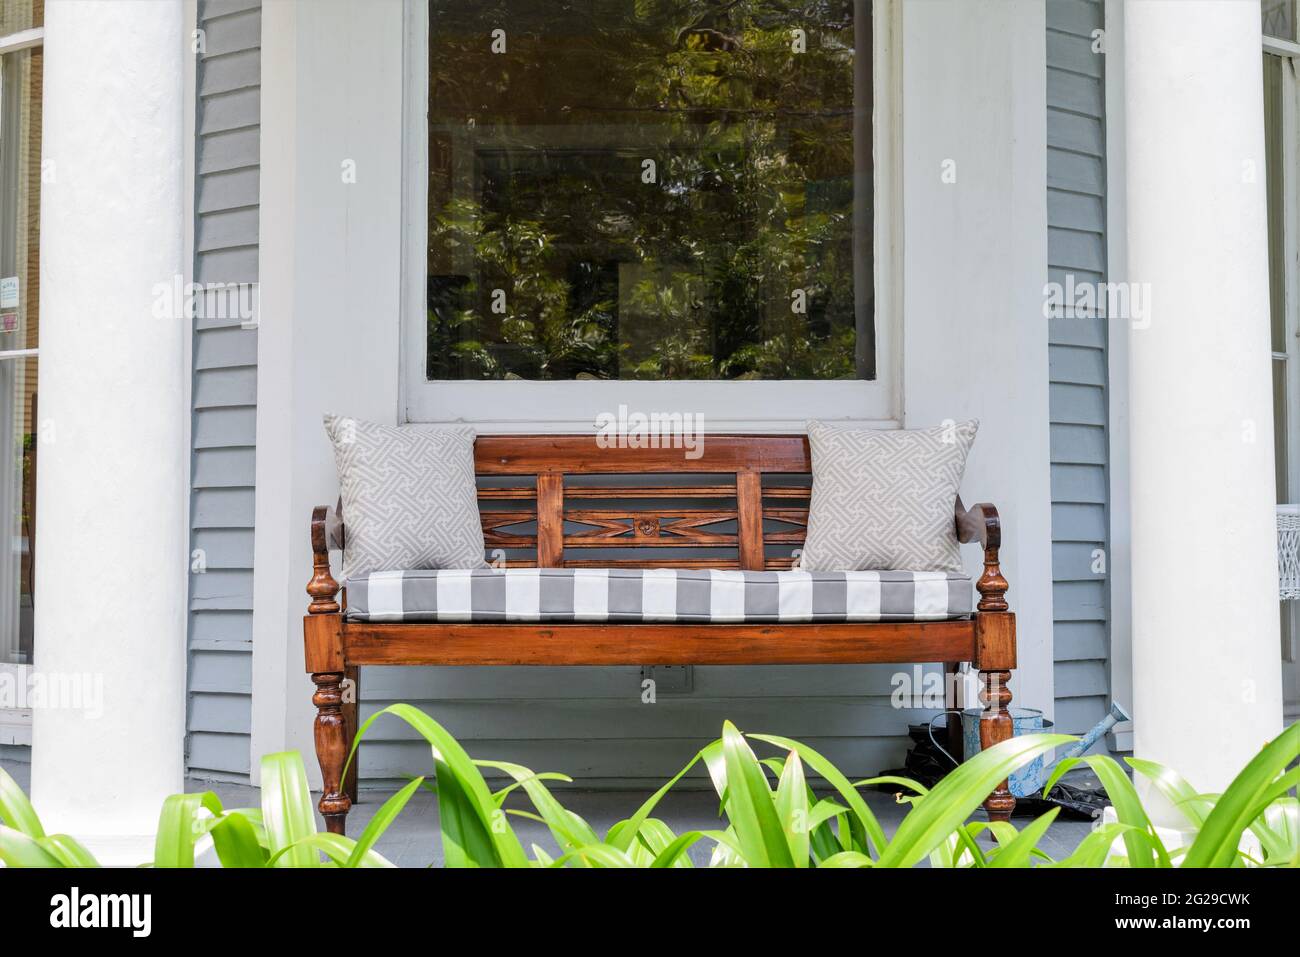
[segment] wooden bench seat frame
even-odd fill
[[[357,788],[357,761],[344,781],[341,773],[358,725],[359,667],[373,665],[656,665],[942,663],[950,673],[967,661],[980,672],[980,738],[985,748],[1012,735],[1008,678],[1016,666],[1015,621],[1004,596],[1009,586],[999,567],[1000,526],[996,509],[985,503],[966,510],[958,499],[954,519],[958,540],[982,546],[985,566],[976,586],[980,598],[970,619],[948,621],[745,624],[613,623],[372,623],[347,620],[330,567],[329,549],[342,547],[346,530],[337,509],[317,507],[312,518],[313,574],[307,588],[311,601],[304,622],[305,663],[315,687],[314,741],[325,787],[319,806],[330,832],[342,834]],[[806,529],[808,488],[763,481],[774,476],[808,476],[811,461],[805,436],[707,435],[702,456],[688,460],[680,448],[601,448],[593,435],[479,436],[474,449],[478,476],[523,478],[527,484],[480,488],[480,508],[487,546],[527,550],[536,557],[507,563],[525,567],[667,567],[760,569],[789,568]],[[648,476],[684,473],[734,476],[734,484],[670,485],[566,486],[565,477],[587,475]],[[736,558],[663,558],[660,549],[681,546],[734,549]],[[990,819],[1008,820],[1016,804],[1004,780],[985,802]],[[590,547],[654,549],[654,557],[597,559],[579,557]],[[570,503],[637,499],[687,503],[629,508],[570,507]],[[698,501],[735,499],[735,506],[698,508]],[[959,722],[950,721],[949,743],[960,747]],[[511,533],[510,527],[535,522],[536,533]],[[714,531],[714,526],[733,522],[736,530]],[[566,531],[566,525],[584,525],[583,531]],[[518,506],[499,511],[502,501]]]

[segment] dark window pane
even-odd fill
[[[1274,410],[1275,418],[1275,471],[1277,503],[1286,503],[1292,500],[1289,494],[1289,448],[1287,440],[1290,417],[1287,399],[1287,383],[1288,359],[1274,357],[1272,365]]]
[[[38,442],[37,383],[39,336],[39,238],[41,174],[42,84],[43,51],[40,46],[0,55],[0,351],[6,354],[0,365],[0,543],[0,663],[33,664],[36,458]],[[31,26],[31,3],[26,4],[26,14],[15,21],[13,9],[4,10],[7,25]]]
[[[428,376],[433,379],[791,379],[874,378],[872,267],[870,6],[865,0],[825,0],[802,5],[756,0],[587,0],[580,2],[433,0],[430,5],[428,331]]]
[[[6,36],[43,25],[44,0],[3,0],[0,4],[0,37]]]
[[[1283,63],[1281,57],[1265,54],[1263,58],[1264,75],[1265,155],[1272,348],[1274,352],[1287,353],[1285,286],[1285,238],[1284,231],[1285,195],[1283,133],[1284,126]]]
[[[1296,0],[1262,0],[1261,8],[1262,20],[1262,32],[1269,36],[1292,41],[1296,40],[1295,15]]]

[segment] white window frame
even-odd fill
[[[1282,166],[1291,173],[1283,176],[1283,225],[1285,274],[1283,284],[1284,314],[1287,319],[1286,351],[1270,353],[1272,360],[1284,360],[1286,365],[1286,405],[1293,413],[1300,408],[1300,326],[1296,317],[1300,310],[1300,225],[1300,177],[1294,173],[1300,160],[1300,43],[1262,34],[1262,54],[1279,57],[1283,69],[1282,138]],[[1281,653],[1284,669],[1300,669],[1300,602],[1283,603],[1281,613],[1288,628],[1283,631]],[[1300,501],[1300,415],[1290,414],[1287,421],[1288,481],[1288,502]],[[1293,21],[1300,25],[1300,3],[1293,5]],[[1294,694],[1293,680],[1289,675],[1283,693]],[[1284,698],[1284,708],[1295,707],[1294,699]],[[1294,715],[1287,711],[1286,720],[1293,720]]]
[[[833,419],[883,427],[896,427],[901,421],[901,265],[899,132],[901,31],[897,0],[878,0],[873,4],[874,182],[874,255],[876,380],[664,381],[429,381],[424,377],[426,331],[427,168],[428,4],[406,0],[405,14],[402,329],[400,369],[402,422],[466,422],[483,432],[581,432],[593,429],[597,414],[624,405],[640,411],[688,411],[702,414],[709,432],[801,432],[807,419]]]
[[[32,713],[30,709],[6,707],[0,704],[0,746],[11,745],[31,746],[31,731]],[[0,37],[0,56],[43,46],[44,26],[21,31]],[[0,662],[0,682],[15,690],[27,687],[32,668],[30,664]],[[37,349],[0,351],[0,361],[15,361],[39,354]]]

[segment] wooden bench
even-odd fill
[[[959,541],[980,543],[985,553],[976,609],[968,619],[934,621],[751,624],[442,622],[378,623],[349,620],[330,570],[329,549],[344,546],[344,518],[328,507],[316,508],[310,526],[315,569],[306,590],[312,599],[304,623],[306,669],[315,685],[314,741],[325,785],[319,807],[330,831],[343,834],[347,814],[356,796],[356,761],[345,782],[340,776],[357,727],[358,668],[368,665],[650,665],[943,663],[951,674],[963,661],[975,665],[982,679],[980,736],[984,748],[1011,737],[1009,673],[1016,666],[1015,620],[1004,597],[1009,585],[999,570],[999,524],[996,510],[987,503],[965,510],[958,499],[954,521]],[[528,555],[509,564],[527,567],[586,567],[764,569],[790,568],[807,526],[810,459],[804,436],[709,435],[701,458],[687,459],[680,448],[600,448],[594,435],[479,436],[474,449],[486,546]],[[991,819],[1007,820],[1016,804],[1004,780],[984,803]],[[642,549],[647,558],[585,558],[597,547]],[[686,546],[727,557],[664,558],[662,549]],[[612,477],[601,487],[573,487],[593,475]],[[514,534],[510,527],[534,522],[536,533]],[[575,507],[569,503],[604,500],[609,508]],[[665,484],[665,475],[689,482],[688,473],[701,485]],[[656,503],[630,509],[616,503],[637,500]],[[958,722],[951,722],[949,739],[959,741]],[[566,531],[566,522],[583,526],[583,531]]]

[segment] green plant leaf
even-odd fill
[[[20,831],[5,825],[0,825],[0,861],[10,868],[38,867],[43,868],[59,868],[67,866],[61,859],[40,843],[44,838],[33,838]]]
[[[683,768],[641,805],[631,818],[619,822],[611,827],[606,836],[606,842],[621,850],[626,850],[635,838],[643,822],[647,819],[659,802],[681,778],[705,756],[706,749],[700,749]]]
[[[1131,868],[1172,867],[1169,855],[1148,817],[1134,785],[1117,761],[1107,755],[1091,755],[1061,762],[1062,765],[1073,766],[1073,762],[1082,761],[1090,767],[1102,782],[1120,823],[1131,825],[1132,829],[1122,835]],[[1053,775],[1053,781],[1065,772],[1059,767]]]
[[[65,834],[54,834],[35,839],[37,843],[45,850],[58,859],[63,867],[72,868],[97,868],[101,866],[85,847],[73,838]]]
[[[850,813],[848,808],[836,802],[829,797],[816,802],[809,812],[810,829],[815,829],[825,823],[838,816]],[[816,795],[808,788],[808,800],[814,800]]]
[[[1132,825],[1115,822],[1101,824],[1088,833],[1069,856],[1053,864],[1054,867],[1077,868],[1097,868],[1104,865],[1116,840],[1120,839],[1123,835],[1134,830]]]
[[[1262,812],[1263,808],[1300,786],[1300,767],[1295,767],[1278,776],[1264,791],[1256,801],[1257,808]]]
[[[422,785],[424,778],[418,776],[389,798],[384,803],[365,827],[345,865],[351,868],[362,866],[362,861],[382,835],[405,807],[411,798]]]
[[[1193,827],[1200,828],[1214,802],[1200,793],[1179,773],[1156,762],[1127,756],[1125,763],[1149,780],[1164,797],[1185,816]]]
[[[538,866],[547,867],[554,865],[554,858],[547,852],[535,843],[530,846]]]
[[[214,850],[223,868],[261,868],[267,866],[269,853],[259,840],[255,827],[245,815],[237,813],[227,813],[211,830]]]
[[[762,768],[742,735],[730,721],[724,721],[722,738],[728,788],[726,806],[728,820],[734,830],[745,862],[751,867],[790,867],[794,866],[771,791]]]
[[[975,868],[983,868],[987,866],[987,857],[982,848],[979,847],[974,829],[976,825],[967,824],[957,829],[957,840],[963,850],[971,855],[972,861],[971,866]],[[985,822],[990,825],[1002,822]],[[960,860],[960,852],[957,859]]]
[[[310,855],[313,860],[317,860],[319,852],[325,854],[331,863],[339,867],[390,868],[396,866],[372,850],[362,855],[358,864],[354,865],[349,864],[355,850],[356,842],[346,836],[325,832],[307,834],[271,855],[268,866],[275,867],[284,867],[283,861],[290,859],[296,854],[305,853]]]
[[[1018,868],[1028,866],[1031,857],[1036,849],[1038,843],[1059,814],[1060,808],[1056,807],[1037,818],[1017,834],[1012,840],[998,848],[988,861],[988,868]]]
[[[479,833],[486,834],[494,849],[494,855],[503,867],[528,867],[529,863],[522,845],[505,820],[479,770],[455,738],[433,719],[413,706],[398,703],[388,706],[372,715],[359,728],[353,747],[354,754],[368,728],[383,715],[393,715],[404,721],[421,735],[431,747],[435,761],[445,767],[445,773],[440,769],[437,780],[440,791],[451,779],[457,783],[463,804],[460,810],[468,810],[479,820]],[[459,832],[459,838],[468,839],[471,831],[463,826]]]
[[[435,764],[438,783],[439,820],[445,867],[451,868],[484,867],[501,867],[503,864],[496,845],[457,776],[444,762],[438,760]],[[495,826],[504,826],[505,817],[496,809],[494,820],[500,822]]]
[[[813,749],[793,740],[779,736],[763,734],[750,734],[749,737],[769,743],[788,751],[796,752],[805,765],[825,780],[843,797],[853,814],[847,820],[851,822],[855,821],[878,854],[887,845],[883,829],[859,793],[834,764]]]
[[[863,868],[875,866],[873,860],[866,855],[856,851],[842,851],[821,862],[820,867],[827,868]]]
[[[1250,825],[1251,830],[1260,840],[1266,863],[1270,865],[1286,863],[1300,853],[1300,800],[1288,797],[1275,800]]]
[[[656,818],[648,818],[637,832],[637,839],[627,853],[636,867],[650,867],[659,856],[676,842],[677,837],[665,822]],[[692,868],[693,864],[688,856],[679,856],[669,865],[678,868]]]
[[[976,837],[982,830],[989,829],[991,824],[1001,824],[1001,822],[970,822],[957,828],[928,855],[932,867],[941,868],[969,867],[975,869],[985,868],[988,862],[983,850],[979,847]],[[1011,834],[1007,840],[1014,839],[1014,828],[1010,828]],[[970,858],[969,863],[963,863],[966,855]]]
[[[315,848],[303,840],[316,833],[315,815],[301,754],[295,751],[271,753],[263,757],[261,764],[261,796],[262,816],[273,866],[298,868],[317,867],[320,862]]]
[[[1229,867],[1235,862],[1243,832],[1263,811],[1259,800],[1271,793],[1276,778],[1300,753],[1300,723],[1290,725],[1248,763],[1218,799],[1190,847],[1183,862],[1184,867]]]
[[[894,837],[877,861],[878,866],[910,867],[922,860],[978,808],[992,790],[1013,771],[1052,749],[1075,740],[1072,736],[1056,734],[1034,734],[1011,738],[981,752],[952,771],[925,796],[916,803],[900,825]]]
[[[650,865],[651,868],[688,867],[692,866],[689,857],[685,854],[691,846],[707,836],[706,832],[698,831],[688,831],[678,836],[669,844],[661,850]]]
[[[577,848],[556,859],[551,866],[561,866],[571,860],[579,860],[587,866],[603,868],[630,868],[634,866],[630,858],[623,852],[603,842]]]
[[[201,824],[198,815],[200,808],[206,808],[217,819],[223,812],[223,807],[218,797],[211,791],[197,793],[174,794],[166,798],[161,811],[155,841],[154,868],[194,868],[194,844],[211,828]]]
[[[776,796],[776,810],[789,847],[790,855],[796,868],[807,868],[810,855],[810,832],[813,826],[808,804],[808,788],[803,772],[802,764],[796,753],[791,752],[786,759],[778,781]]]
[[[476,765],[504,771],[523,787],[539,814],[546,823],[561,850],[565,851],[603,843],[583,818],[565,808],[553,796],[538,777],[528,768],[507,762],[479,760]]]
[[[882,775],[852,783],[854,788],[872,787],[882,784],[892,784],[905,787],[917,794],[923,796],[928,793],[928,789],[920,783],[910,778],[891,775]]]
[[[523,785],[524,781],[513,781],[508,785],[491,793],[499,808],[503,804],[508,795]],[[539,781],[551,780],[572,783],[572,778],[567,775],[557,772],[540,772],[531,776]],[[477,767],[493,763],[475,760]],[[428,789],[436,794],[436,786]]]
[[[34,808],[18,784],[4,769],[0,767],[0,825],[4,825],[32,838],[39,838],[46,835]]]

